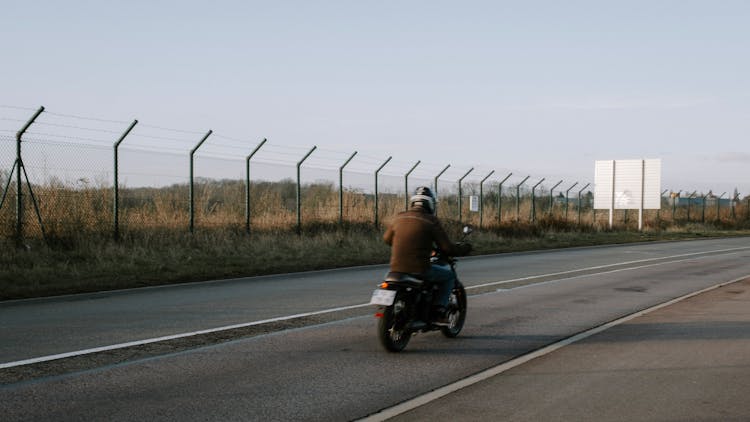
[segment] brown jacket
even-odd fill
[[[423,211],[419,208],[412,208],[411,210],[399,213],[393,220],[385,233],[383,238],[386,243],[392,246],[390,265],[390,271],[414,274],[421,274],[426,273],[430,266],[430,258],[434,243],[445,253],[451,256],[459,256],[464,254],[465,250],[458,245],[451,242],[436,216]]]

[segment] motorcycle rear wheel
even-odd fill
[[[384,348],[390,352],[399,352],[405,348],[411,337],[412,333],[407,327],[406,302],[401,298],[397,297],[393,305],[389,306],[384,309],[383,316],[379,319],[378,328],[378,333],[379,339]]]
[[[452,338],[457,337],[462,329],[465,321],[467,310],[467,303],[465,290],[462,285],[458,284],[451,293],[448,308],[448,316],[449,326],[441,327],[441,331],[445,337]]]

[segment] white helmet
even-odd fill
[[[419,206],[427,209],[429,213],[434,214],[435,210],[435,199],[433,194],[428,187],[421,186],[415,190],[415,194],[410,198],[409,203],[410,207]]]

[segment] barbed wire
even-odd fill
[[[373,162],[377,162],[381,163],[385,160],[386,160],[388,156],[384,155],[385,156],[377,156],[370,155],[366,152],[363,153],[361,152],[357,154],[360,159],[364,158],[365,159],[372,160]]]
[[[109,173],[109,170],[101,169],[89,169],[78,167],[68,166],[70,167],[58,167],[46,165],[42,166],[33,164],[25,164],[25,167],[28,167],[29,170],[36,170],[51,171],[49,170],[57,171],[65,173],[71,172],[86,173]]]
[[[258,144],[262,141],[262,137],[258,139],[253,140],[243,139],[236,138],[227,136],[220,133],[214,132],[213,135],[214,136],[219,138],[236,142],[247,143],[248,146],[254,146]]]
[[[123,121],[91,117],[81,116],[71,114],[67,114],[52,112],[45,109],[44,113],[53,116],[71,118],[82,120],[94,121],[106,123],[130,124],[130,122]]]
[[[10,121],[23,123],[24,121],[25,120],[15,118],[1,117],[0,116],[0,120],[5,121]]]
[[[185,156],[189,153],[189,149],[183,149],[161,145],[157,147],[155,146],[132,144],[122,144],[119,148],[120,151],[134,150],[148,152],[155,152],[173,155]]]
[[[187,174],[183,175],[170,174],[162,173],[149,173],[133,172],[125,171],[127,172],[119,171],[118,174],[125,176],[131,175],[129,176],[143,176],[166,177],[178,179],[188,179],[189,177]]]
[[[268,143],[259,151],[259,155],[256,161],[262,160],[267,162],[284,163],[283,156],[295,161],[303,157],[303,153],[311,148],[304,146],[294,146]],[[327,148],[317,148],[317,151],[329,154],[336,154],[343,158],[339,159],[333,157],[316,155],[310,157],[310,165],[317,162],[317,167],[328,169],[336,169],[351,155],[353,151],[344,151]],[[211,148],[226,149],[233,149],[244,152],[257,145],[257,141],[247,145],[239,145],[225,142],[219,145],[213,144],[207,144],[208,150],[204,150],[204,154],[227,159],[237,159],[237,157],[219,153],[211,152]],[[113,141],[92,138],[36,132],[27,132],[34,135],[92,142],[98,143],[107,143]],[[117,135],[121,132],[105,129],[99,129],[74,125],[44,122],[37,123],[49,126],[114,134]],[[187,144],[195,141],[192,140],[140,133],[134,133],[132,137],[183,143]],[[201,134],[204,132],[190,131],[140,123],[139,128],[147,128],[189,134]],[[62,117],[82,119],[111,123],[126,123],[121,121],[86,117],[68,114],[49,112],[49,114]],[[365,162],[374,165],[380,165],[384,159],[357,153],[355,165]],[[157,146],[139,146],[138,149],[157,151],[164,151],[183,152],[182,150],[164,145]],[[246,142],[241,139],[221,134],[213,134],[221,139],[237,142]],[[391,164],[404,166],[409,164],[398,160],[392,160]],[[268,158],[269,154],[283,157],[275,160]],[[23,119],[5,119],[10,121],[23,122]],[[14,132],[10,130],[6,132]]]
[[[202,151],[208,149],[227,149],[231,150],[238,151],[238,156],[242,156],[244,157],[248,155],[255,146],[241,146],[230,144],[213,144],[207,143],[202,149]]]
[[[309,161],[314,162],[326,162],[333,166],[337,168],[342,164],[343,164],[343,160],[328,156],[324,156],[316,155],[314,153],[310,156]]]
[[[191,140],[190,140],[178,138],[170,138],[161,136],[149,135],[138,133],[136,134],[131,135],[132,138],[146,138],[160,140],[179,142],[187,144],[195,141]]]
[[[101,143],[99,144],[90,144],[82,143],[77,145],[83,145],[98,146],[102,147],[107,146],[111,146],[108,140],[95,139],[63,135],[43,133],[37,132],[27,131],[26,134],[33,136],[30,138],[24,138],[24,142],[31,142],[40,144],[44,144],[65,143],[70,145],[74,145],[69,142],[59,141],[51,142],[46,140],[36,139],[32,137],[38,136],[76,140]]]
[[[31,111],[35,111],[39,108],[34,108],[18,106],[10,105],[0,105],[0,108],[14,109],[21,110]]]
[[[166,127],[141,123],[139,122],[138,126],[148,128],[179,133],[190,134],[203,135],[209,130],[203,131],[195,131],[179,129],[171,128]]]
[[[292,154],[283,146],[275,145],[276,149],[282,151],[275,151],[269,156],[268,151],[263,155],[259,155],[253,159],[253,163],[258,164],[279,165],[293,168],[301,157],[297,154]],[[75,141],[87,140],[98,142],[93,144],[69,142],[58,140],[40,140],[31,138],[26,141],[34,144],[71,146],[103,149],[108,149],[112,146],[108,141],[60,135],[52,135],[56,137],[68,139]],[[151,146],[127,144],[122,146],[121,150],[130,151],[153,152],[185,157],[189,151],[187,148],[171,148],[165,145]],[[310,160],[304,163],[303,167],[311,170],[338,171],[341,163],[329,157],[311,157]],[[380,171],[379,176],[383,177],[400,179],[405,176],[401,171],[406,164],[413,167],[414,163],[401,160],[391,160],[388,164],[395,164],[399,170],[393,168],[385,167]],[[246,156],[223,154],[208,150],[196,155],[196,159],[215,159],[231,161],[243,161]],[[345,173],[372,176],[375,169],[365,169],[352,165],[345,169]],[[419,167],[410,175],[410,180],[431,180],[435,175],[416,172]],[[471,183],[483,178],[485,174],[475,171],[464,182]],[[458,175],[445,175],[440,178],[442,183],[454,183],[458,181]],[[26,132],[32,135],[51,135],[32,132]],[[512,178],[510,183],[505,186],[514,186]],[[486,183],[492,184],[494,180],[490,180]],[[467,171],[462,168],[459,172]]]
[[[330,154],[336,154],[340,156],[340,161],[343,161],[342,162],[350,157],[355,152],[354,150],[350,151],[332,150],[333,149],[322,148],[318,148],[317,151]],[[355,154],[355,159],[359,154],[358,150],[356,156]],[[339,160],[338,158],[335,160]]]
[[[153,152],[185,157],[198,140],[158,135],[153,131],[161,131],[191,135],[203,135],[207,132],[172,128],[163,126],[140,123],[130,137],[135,139],[122,145],[122,149],[132,151]],[[255,137],[251,140],[244,137],[239,137],[213,132],[213,136],[221,142],[209,142],[197,153],[197,158],[236,161],[244,160],[252,149],[259,145],[263,138]],[[266,143],[253,159],[253,163],[293,167],[313,147],[279,144],[272,141]],[[100,139],[72,134],[60,134],[28,131],[29,141],[40,144],[103,148],[112,147],[113,139]],[[347,159],[353,155],[355,149],[343,150],[326,147],[320,147],[302,164],[305,168],[326,171],[338,171]],[[388,155],[377,156],[370,152],[357,151],[351,162],[347,162],[344,172],[370,176],[388,160]],[[379,172],[380,176],[391,178],[402,178],[419,160],[392,159]],[[410,173],[410,180],[431,180],[444,170],[449,163],[428,163],[420,162]],[[97,128],[63,122],[38,121],[34,123],[42,126],[117,135],[123,133],[109,128]],[[450,163],[448,171],[439,179],[444,183],[454,183],[472,166]],[[46,114],[64,119],[75,119],[112,124],[128,124],[129,122],[45,111]],[[465,179],[467,183],[484,179],[492,169],[485,166],[476,166],[475,170]],[[152,145],[139,144],[137,139],[151,139],[163,142]],[[26,107],[0,105],[2,108],[32,111],[37,109]],[[492,183],[494,179],[504,177],[504,170],[497,170],[487,183]],[[4,121],[21,123],[26,120],[8,116],[0,118]],[[4,133],[16,133],[16,130],[0,129]],[[515,181],[515,175],[506,186],[512,185]],[[9,137],[0,139],[14,140]],[[233,151],[239,152],[236,156]],[[39,137],[49,138],[44,140]]]
[[[40,122],[35,122],[35,125],[49,126],[56,127],[74,129],[89,131],[119,135],[121,132],[111,130],[103,129],[91,128],[79,126],[44,122],[38,121]]]

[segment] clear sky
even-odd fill
[[[510,172],[535,179],[593,182],[595,160],[662,158],[662,189],[733,191],[750,195],[750,53],[750,1],[271,1],[2,1],[0,8],[0,105],[35,108],[41,105],[58,113],[146,123],[200,133],[210,129],[234,139],[261,140],[302,155],[314,144],[341,162],[355,149],[361,153],[350,165],[367,172],[375,169],[379,160],[394,156],[386,171],[402,175],[417,159],[423,162],[413,174],[428,178],[450,163],[446,178],[455,180],[472,166],[478,179],[494,169],[498,179]]]

